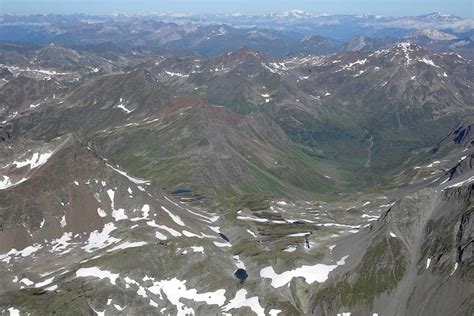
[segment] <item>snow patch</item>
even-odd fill
[[[192,248],[193,252],[198,253],[204,253],[204,247],[200,246],[191,246],[191,250]]]
[[[265,316],[264,308],[260,305],[259,300],[257,296],[247,298],[247,290],[241,288],[236,294],[234,298],[230,300],[228,304],[223,307],[223,310],[227,312],[233,309],[237,309],[241,307],[248,307],[259,316]]]
[[[7,309],[9,311],[9,315],[12,316],[20,316],[20,311],[17,309],[13,307],[11,307]]]
[[[468,184],[474,181],[474,176],[471,177],[463,181],[461,181],[446,187],[444,188],[450,188],[464,186],[462,185]]]
[[[30,286],[34,284],[34,282],[33,282],[27,278],[22,278],[19,282],[25,285],[26,286]]]
[[[116,210],[114,209],[111,214],[113,218],[117,221],[128,219],[128,217],[125,213],[125,211],[124,209],[120,209]]]
[[[454,274],[458,267],[458,262],[456,262],[454,267],[453,270],[450,275],[453,275]]]
[[[52,240],[52,242],[51,242],[53,246],[51,250],[54,251],[61,251],[65,249],[66,249],[69,244],[68,242],[72,239],[72,232],[65,232],[60,238]]]
[[[167,237],[165,235],[158,231],[155,232],[155,237],[160,240],[167,240]]]
[[[127,114],[128,114],[132,112],[133,112],[133,110],[129,110],[128,107],[127,109],[123,103],[123,99],[121,97],[120,99],[120,104],[117,105],[116,108],[120,109]]]
[[[234,261],[235,259],[235,263],[237,267],[238,268],[243,269],[247,269],[245,268],[245,264],[241,261],[239,256],[238,255],[234,255],[236,256],[233,256]]]
[[[244,220],[254,221],[259,222],[268,222],[268,219],[252,217],[248,216],[237,216],[237,219]]]
[[[52,277],[47,279],[42,282],[36,284],[35,287],[38,288],[46,286],[52,283],[54,279],[54,277]]]
[[[302,233],[296,233],[288,235],[288,237],[302,237],[312,234],[309,232],[304,232]]]
[[[213,241],[214,245],[218,247],[231,247],[231,244],[226,242],[224,243],[225,242],[221,242]]]
[[[175,237],[179,237],[183,235],[179,232],[171,228],[164,225],[160,225],[155,222],[155,220],[152,221],[148,221],[147,224],[148,225],[152,227],[159,228],[165,230],[171,234],[171,235]]]
[[[67,224],[66,220],[65,215],[61,217],[60,223],[61,227],[65,227]]]
[[[185,280],[183,281],[176,278],[168,280],[154,281],[152,286],[148,288],[149,291],[163,299],[162,294],[163,292],[169,301],[177,307],[177,315],[181,316],[192,314],[196,314],[192,308],[186,306],[181,300],[182,298],[199,302],[205,302],[209,305],[216,305],[221,306],[226,302],[225,289],[220,289],[213,292],[198,293],[196,289],[187,289]]]
[[[257,235],[253,232],[251,230],[247,229],[247,232],[253,237],[257,237]]]
[[[110,233],[116,229],[114,223],[108,223],[104,225],[104,226],[101,232],[99,232],[96,230],[90,233],[87,243],[82,249],[88,252],[92,252],[96,249],[101,249],[119,241],[119,239],[110,236]]]
[[[106,251],[108,252],[112,252],[117,250],[121,250],[125,249],[132,248],[140,247],[147,244],[146,242],[141,241],[139,242],[125,242]]]
[[[345,256],[334,265],[317,264],[312,266],[304,265],[298,268],[288,271],[279,274],[275,272],[272,266],[264,268],[260,272],[260,276],[266,278],[272,279],[271,284],[274,288],[278,288],[287,284],[295,277],[302,277],[305,279],[306,283],[311,284],[316,281],[321,283],[327,280],[329,273],[334,270],[337,266],[345,264],[345,259],[349,256]]]
[[[439,68],[439,66],[438,66],[431,60],[424,57],[423,58],[419,60],[419,61],[431,66]]]
[[[163,206],[160,207],[170,216],[170,217],[175,223],[181,226],[185,226],[184,222],[182,221],[180,217],[176,215],[171,212],[166,208]]]
[[[126,173],[126,172],[119,169],[109,164],[106,165],[108,166],[115,171],[123,176],[124,176],[129,180],[136,184],[150,184],[150,181],[146,180],[139,179],[131,176]]]
[[[14,257],[27,257],[31,255],[39,250],[43,248],[43,246],[39,244],[34,244],[36,245],[29,246],[19,251],[14,248],[9,251],[9,252],[4,254],[0,254],[0,261],[7,263],[9,263],[13,256]]]
[[[176,72],[165,71],[164,73],[170,76],[182,77],[186,78],[190,76],[189,75]]]
[[[96,267],[92,267],[88,268],[80,268],[80,269],[76,271],[76,277],[95,277],[101,279],[109,279],[110,283],[114,285],[116,284],[116,281],[119,276],[119,274],[115,274],[105,270],[102,270]]]
[[[34,153],[31,158],[24,161],[14,161],[12,164],[16,166],[17,168],[21,168],[25,166],[30,165],[30,168],[33,169],[42,165],[45,164],[52,155],[52,153],[41,153],[43,154],[38,153]]]
[[[103,218],[104,217],[108,216],[107,215],[107,214],[103,209],[99,208],[97,210],[98,215]]]

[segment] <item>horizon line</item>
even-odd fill
[[[334,13],[320,12],[296,9],[289,10],[286,10],[262,13],[242,13],[238,11],[220,12],[195,12],[173,11],[169,10],[165,11],[137,11],[133,12],[119,11],[114,11],[107,13],[91,13],[76,11],[78,12],[58,13],[53,12],[47,13],[34,12],[28,13],[21,13],[9,12],[1,13],[0,16],[40,16],[55,15],[60,16],[81,15],[103,17],[125,16],[126,17],[159,15],[166,16],[176,15],[177,18],[181,17],[204,16],[222,16],[245,17],[256,17],[261,16],[276,15],[284,13],[297,12],[301,13],[301,14],[314,15],[314,17],[335,16],[353,16],[357,17],[370,16],[384,18],[389,18],[394,17],[398,18],[407,17],[416,17],[427,16],[437,14],[441,16],[451,17],[455,17],[467,20],[474,20],[474,18],[461,16],[447,13],[443,13],[439,11],[433,11],[421,14],[411,15],[387,15],[371,13],[356,13],[352,14],[348,13]]]

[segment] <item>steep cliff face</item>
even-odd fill
[[[470,226],[469,220],[473,212],[473,184],[443,189],[438,191],[431,189],[417,194],[411,199],[399,205],[391,211],[399,214],[386,217],[388,229],[393,229],[401,238],[410,259],[408,263],[407,271],[392,293],[385,298],[380,298],[374,306],[382,311],[391,312],[401,315],[410,314],[426,315],[441,314],[468,314],[473,311],[470,303],[474,289],[472,285],[474,275],[472,273],[473,263],[472,252],[473,230],[464,230]],[[465,248],[469,253],[464,256],[460,255]],[[402,304],[395,304],[396,300]]]
[[[471,157],[463,159],[465,168],[456,176],[449,172],[444,183],[419,190],[402,198],[382,214],[380,218],[356,237],[360,242],[352,254],[352,265],[345,266],[333,279],[314,295],[312,313],[319,315],[331,314],[349,309],[353,315],[365,315],[369,313],[377,313],[383,315],[463,315],[472,314],[473,310],[472,300],[474,291],[474,258],[473,254],[474,244],[473,216],[474,212],[474,181],[472,168],[467,167]],[[355,243],[352,239],[346,241],[347,245]]]

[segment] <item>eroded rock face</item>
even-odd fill
[[[323,286],[323,289],[314,295],[313,310],[315,314],[332,313],[343,310],[351,310],[362,314],[371,312],[386,313],[395,315],[414,314],[428,315],[442,311],[447,312],[455,306],[457,312],[464,313],[470,310],[469,305],[464,303],[472,296],[472,240],[471,215],[473,211],[472,196],[474,184],[443,189],[437,188],[424,189],[400,200],[382,215],[376,223],[371,225],[369,236],[361,237],[370,243],[357,251],[362,251],[360,262],[345,272],[340,272],[333,281]],[[434,288],[438,289],[430,296],[426,297],[426,291],[432,292]],[[447,299],[449,304],[438,304],[441,299]],[[462,289],[454,284],[463,284]]]
[[[474,233],[473,220],[473,211],[472,209],[467,213],[462,215],[460,219],[457,224],[456,244],[457,252],[457,262],[472,262],[474,253],[474,238],[473,231]]]

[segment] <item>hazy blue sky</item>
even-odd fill
[[[340,13],[356,14],[369,13],[383,15],[418,15],[437,11],[467,17],[473,17],[473,0],[0,0],[0,13],[89,13],[106,14],[115,12],[136,13],[142,11],[173,11],[183,13],[218,13],[239,12],[247,14],[277,12],[296,8],[311,12]]]

